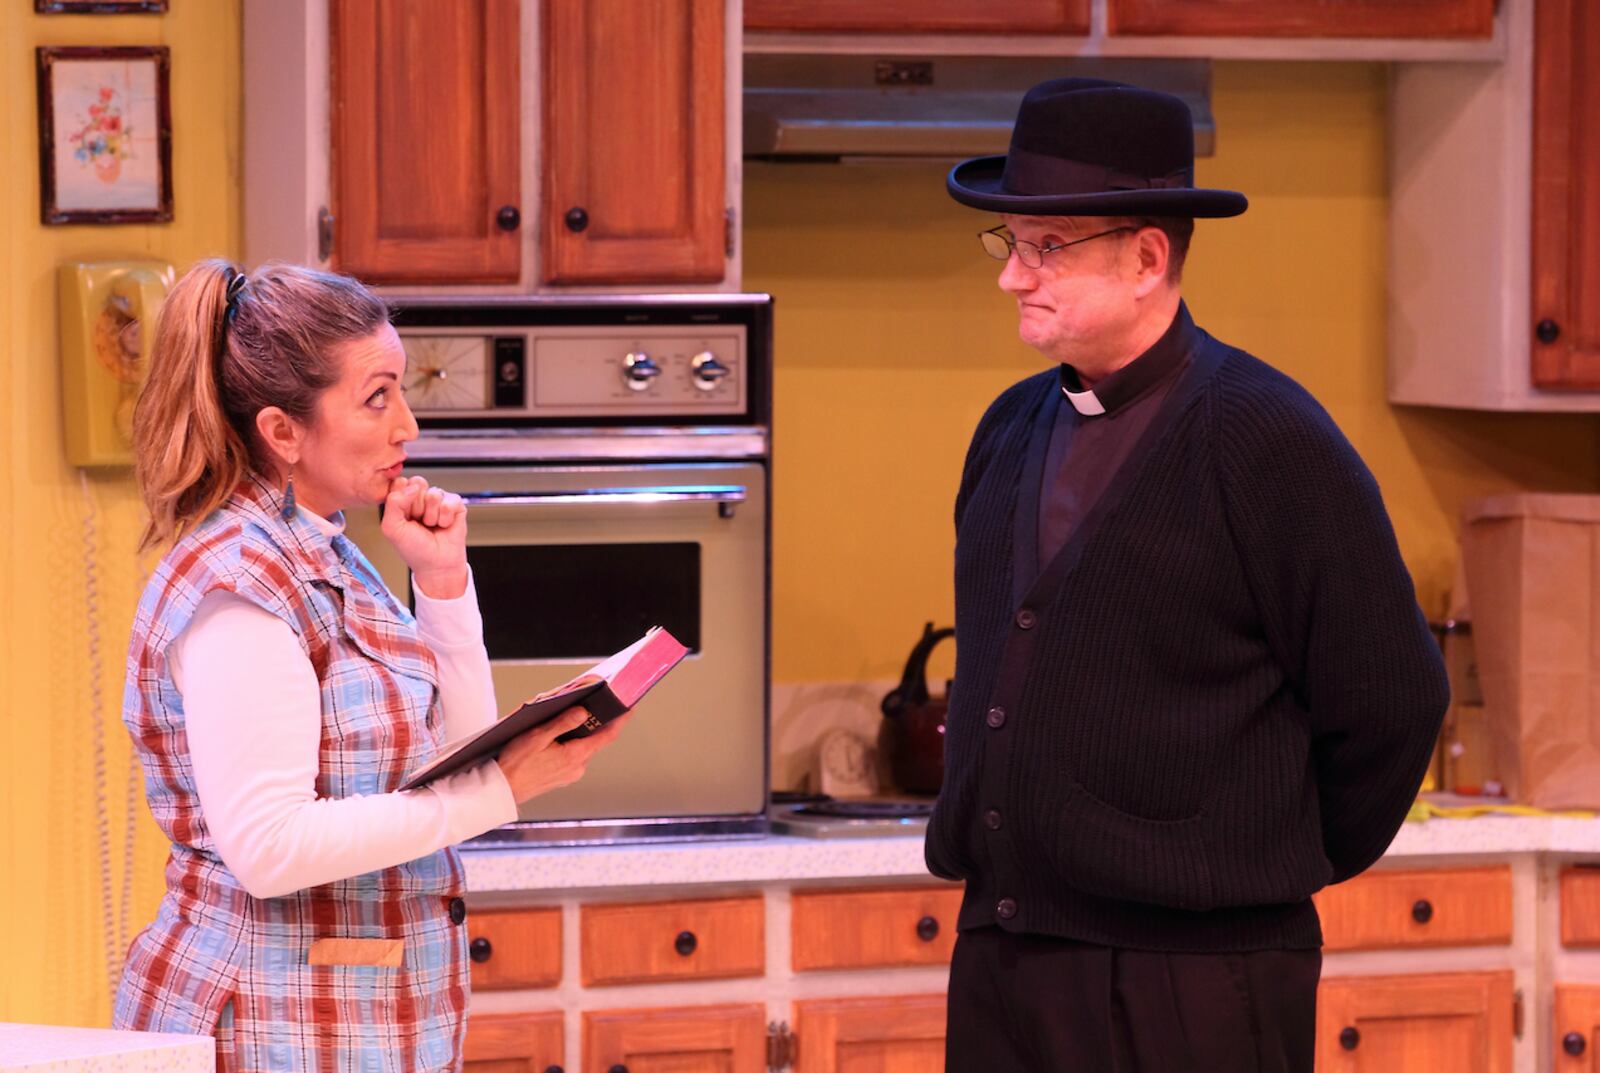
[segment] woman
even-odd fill
[[[123,715],[143,762],[151,811],[172,842],[160,912],[131,948],[113,1013],[117,1028],[217,1035],[219,1070],[438,1070],[459,1068],[468,982],[463,871],[453,844],[515,818],[517,802],[575,781],[624,720],[568,745],[553,740],[586,718],[579,707],[514,741],[498,759],[411,793],[394,789],[444,743],[479,729],[497,716],[466,549],[466,508],[460,499],[400,473],[417,427],[400,389],[406,357],[382,302],[354,280],[295,267],[270,265],[246,276],[220,260],[191,268],[165,302],[134,424],[137,481],[151,517],[142,546],[171,545],[143,594],[132,633]],[[343,510],[382,502],[382,531],[412,572],[415,618],[390,593],[361,553],[341,534]]]

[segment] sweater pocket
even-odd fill
[[[1154,820],[1126,813],[1099,799],[1074,782],[1064,808],[1057,814],[1054,832],[1048,844],[1053,847],[1051,863],[1062,883],[1083,892],[1105,898],[1195,911],[1213,908],[1217,904],[1204,829],[1208,816],[1203,812],[1178,820]]]

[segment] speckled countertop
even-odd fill
[[[214,1040],[210,1037],[4,1023],[0,1023],[0,1071],[7,1073],[211,1073],[215,1068]]]
[[[911,836],[829,839],[775,836],[760,839],[547,849],[470,848],[464,853],[469,889],[477,893],[558,891],[582,889],[863,879],[926,879],[921,834]],[[1600,819],[1495,816],[1470,819],[1434,819],[1404,824],[1385,859],[1464,855],[1503,855],[1541,852],[1571,855],[1600,854]]]

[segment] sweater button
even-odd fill
[[[1016,900],[1009,898],[1001,898],[996,905],[996,912],[999,917],[1004,920],[1010,920],[1016,916],[1018,908]]]
[[[457,897],[450,899],[448,907],[449,917],[454,924],[459,925],[463,923],[467,914],[467,910],[463,899]]]
[[[1002,817],[1000,812],[996,809],[989,809],[984,814],[984,823],[989,830],[999,830],[1002,825]]]
[[[1005,709],[999,706],[994,706],[989,709],[986,715],[986,721],[988,726],[993,729],[999,729],[1004,725],[1007,717]]]
[[[1023,608],[1017,614],[1015,620],[1017,626],[1024,630],[1032,629],[1037,623],[1037,617],[1034,611],[1028,608]]]

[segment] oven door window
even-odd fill
[[[593,544],[469,545],[467,552],[484,621],[484,638],[491,661],[597,661],[639,639],[652,626],[661,625],[694,653],[701,649],[701,545],[694,542],[675,543]]]

